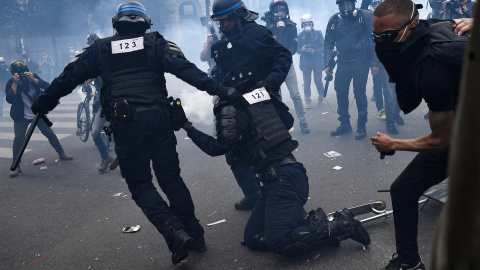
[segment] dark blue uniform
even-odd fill
[[[170,121],[170,115],[167,109],[168,104],[167,93],[159,91],[154,92],[158,100],[148,101],[152,104],[138,102],[142,101],[141,90],[148,86],[149,91],[155,90],[157,85],[159,89],[166,89],[164,73],[169,72],[186,82],[213,95],[218,94],[222,87],[205,73],[199,70],[195,65],[184,58],[182,52],[173,47],[161,36],[156,33],[142,35],[146,40],[149,35],[156,34],[152,44],[155,56],[154,67],[155,78],[141,78],[149,83],[139,84],[135,89],[135,81],[128,91],[123,92],[126,100],[134,109],[131,121],[114,121],[115,149],[119,162],[122,175],[125,179],[134,200],[148,218],[158,229],[166,220],[175,216],[179,218],[186,227],[186,232],[203,235],[203,229],[196,218],[194,212],[194,205],[188,189],[180,176],[179,160],[176,150],[176,139]],[[55,107],[60,98],[71,93],[74,88],[89,78],[102,77],[107,89],[109,84],[116,86],[115,82],[109,81],[104,71],[115,67],[103,67],[101,49],[102,38],[93,45],[87,48],[72,62],[68,65],[60,76],[54,80],[37,101],[51,110]],[[170,208],[153,185],[150,164],[150,160],[160,187],[167,197],[170,204]],[[122,57],[128,58],[129,53],[123,53]],[[118,39],[118,34],[108,39]],[[145,41],[145,51],[148,45]],[[146,57],[147,61],[154,60]],[[120,93],[116,97],[123,97]]]
[[[262,196],[258,199],[245,228],[244,235],[244,242],[247,247],[254,249],[259,249],[258,244],[254,236],[261,234],[265,235],[267,245],[269,250],[275,253],[284,254],[286,248],[294,242],[311,242],[312,240],[309,228],[304,225],[302,217],[303,207],[308,198],[309,189],[308,178],[306,174],[306,170],[301,163],[296,162],[276,167],[277,179],[273,181],[264,181],[260,179],[263,183],[262,189]],[[200,149],[209,155],[214,156],[222,155],[234,149],[237,145],[219,143],[218,140],[192,127],[187,130],[187,134]],[[246,137],[250,132],[250,127],[248,119],[242,115],[237,123],[240,127],[241,137]],[[328,233],[323,232],[318,235],[318,239],[323,239],[328,237]],[[319,228],[324,224],[318,224]],[[248,164],[249,162],[245,160],[243,161]]]
[[[364,126],[367,121],[367,108],[366,85],[368,77],[368,72],[372,62],[373,52],[373,43],[371,40],[371,31],[372,27],[373,13],[366,10],[356,9],[351,16],[345,16],[338,13],[333,15],[328,22],[325,34],[325,66],[329,66],[330,59],[334,57],[332,53],[335,46],[338,52],[337,61],[337,68],[335,76],[334,86],[337,94],[339,120],[343,123],[350,123],[350,116],[348,111],[349,105],[349,100],[348,96],[351,81],[353,80],[353,89],[358,111],[358,126]]]

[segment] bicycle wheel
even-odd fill
[[[90,122],[90,114],[88,104],[86,103],[81,102],[78,106],[77,115],[77,130],[76,135],[79,136],[79,137],[82,142],[86,142],[87,141],[89,136]]]

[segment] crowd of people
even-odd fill
[[[244,196],[234,207],[239,210],[253,210],[245,227],[243,243],[252,250],[269,251],[287,256],[297,256],[348,238],[367,246],[371,241],[367,231],[348,209],[335,212],[332,219],[328,219],[320,206],[307,215],[303,208],[309,195],[308,178],[304,167],[292,153],[299,145],[289,133],[295,120],[282,100],[281,87],[285,83],[293,102],[301,133],[307,134],[311,132],[306,119],[306,110],[312,107],[311,73],[318,93],[317,105],[324,103],[323,71],[327,77],[333,75],[340,125],[330,136],[339,136],[353,132],[349,111],[349,93],[351,83],[358,113],[355,140],[367,138],[368,102],[366,90],[369,71],[373,77],[373,90],[379,118],[385,120],[388,134],[399,134],[396,126],[405,124],[399,112],[410,113],[424,100],[427,104],[431,134],[412,140],[398,140],[380,132],[370,140],[381,154],[392,155],[397,151],[420,152],[390,187],[395,219],[396,254],[384,269],[425,269],[417,246],[418,200],[424,191],[447,178],[446,166],[460,79],[461,57],[456,57],[455,61],[443,61],[451,54],[435,40],[436,36],[454,33],[452,40],[461,56],[470,40],[464,33],[472,27],[471,15],[473,6],[469,0],[442,2],[443,18],[456,20],[419,20],[419,7],[409,0],[364,1],[358,9],[355,0],[336,0],[339,11],[329,18],[325,33],[316,29],[313,15],[305,14],[301,17],[301,31],[298,35],[296,24],[291,20],[288,3],[284,0],[272,0],[264,17],[265,27],[256,23],[259,14],[248,9],[241,0],[215,0],[211,11],[212,27],[200,57],[210,65],[208,73],[201,71],[187,59],[179,47],[156,32],[147,33],[152,23],[143,5],[135,0],[120,3],[111,23],[116,32],[112,37],[100,38],[97,34],[88,35],[86,48],[49,84],[37,74],[41,69],[43,78],[52,77],[51,68],[56,65],[45,52],[38,66],[24,53],[23,60],[13,61],[8,70],[0,57],[0,72],[9,70],[11,76],[0,74],[14,122],[15,137],[12,149],[15,157],[29,124],[36,114],[45,114],[54,109],[61,97],[68,95],[80,84],[104,85],[97,98],[100,102],[92,134],[102,160],[98,171],[105,171],[112,159],[99,135],[102,126],[109,122],[114,134],[115,150],[121,173],[136,203],[148,219],[164,237],[171,252],[173,265],[188,257],[188,251],[203,252],[207,250],[203,228],[194,212],[194,204],[189,191],[181,176],[174,132],[182,128],[200,149],[211,156],[224,155]],[[211,136],[196,129],[188,119],[179,100],[169,97],[165,77],[167,72],[214,97],[215,136]],[[72,156],[66,154],[51,128],[40,119],[38,127],[63,160],[71,160]],[[303,74],[304,103],[298,89],[298,83],[292,56],[300,53],[299,67]],[[154,171],[158,184],[168,199],[168,203],[155,188],[150,165]],[[9,176],[16,177],[21,173],[19,165]],[[436,0],[429,0],[431,7],[439,8]],[[437,11],[432,10],[431,19],[442,15]]]

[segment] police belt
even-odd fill
[[[278,160],[273,161],[272,163],[265,168],[264,172],[260,173],[257,173],[257,174],[259,181],[265,184],[273,182],[277,179],[277,172],[276,168],[288,164],[292,164],[297,162],[295,158],[292,154],[290,154]]]

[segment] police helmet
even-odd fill
[[[101,38],[95,33],[91,33],[93,34],[88,35],[86,40],[88,45],[94,44],[93,43],[97,40]]]
[[[355,13],[356,13],[355,9],[355,5],[356,1],[354,0],[336,0],[336,2],[339,7],[340,14],[346,16],[350,16]],[[346,5],[347,1],[351,3],[351,6]]]
[[[225,19],[231,16],[237,16],[247,21],[255,21],[258,17],[258,13],[248,10],[246,6],[242,0],[215,0],[215,2],[213,3],[211,20],[216,21],[220,21]]]
[[[12,75],[16,73],[21,74],[19,73],[28,72],[29,70],[26,62],[22,60],[16,60],[11,63],[9,68]]]
[[[115,14],[112,20],[112,26],[116,29],[124,23],[131,23],[136,25],[134,26],[138,26],[140,31],[144,32],[150,28],[152,24],[151,20],[147,14],[144,6],[140,3],[136,1],[125,1],[118,6]]]
[[[341,2],[348,1],[355,3],[356,3],[356,0],[336,0],[336,3],[337,5],[341,3]]]
[[[287,2],[284,0],[272,0],[269,6],[269,10],[271,11],[275,11],[273,10],[280,5],[283,5],[285,7],[286,11],[286,15],[289,16],[289,10]]]
[[[301,18],[301,27],[304,28],[306,23],[311,23],[311,24],[313,28],[313,16],[309,14],[304,14]]]

